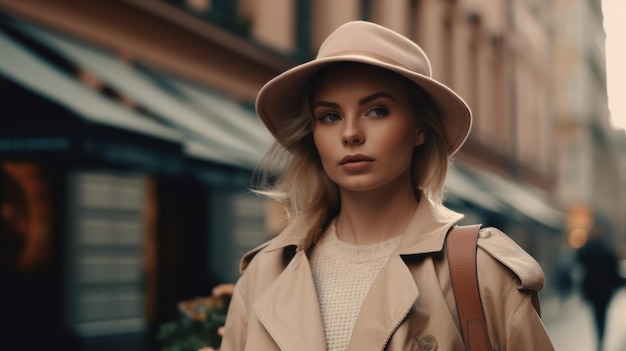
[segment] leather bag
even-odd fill
[[[477,240],[481,224],[452,227],[447,236],[447,254],[453,290],[464,343],[467,351],[490,351],[489,341],[484,313],[482,306],[478,284],[476,261]]]

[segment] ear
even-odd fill
[[[426,137],[424,132],[422,130],[418,129],[417,128],[416,135],[414,146],[416,147],[422,145],[425,141]]]

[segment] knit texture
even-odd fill
[[[334,223],[333,222],[326,233],[313,249],[310,256],[312,271],[315,283],[326,340],[329,351],[343,351],[347,349],[356,320],[363,302],[374,280],[400,241],[400,236],[372,245],[360,246],[348,244],[338,239]]]

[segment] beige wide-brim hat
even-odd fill
[[[292,68],[279,75],[266,83],[258,93],[256,104],[257,113],[263,122],[279,143],[284,144],[282,140],[284,134],[281,130],[287,121],[299,115],[304,105],[304,94],[306,85],[313,74],[323,67],[336,62],[357,62],[387,69],[405,77],[423,89],[432,99],[437,106],[445,130],[450,155],[455,153],[466,140],[472,123],[471,111],[465,102],[451,89],[431,78],[431,66],[426,54],[419,46],[405,37],[387,28],[370,22],[354,21],[345,24],[336,29],[322,44],[315,59]]]

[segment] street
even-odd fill
[[[542,314],[545,325],[552,338],[556,351],[600,351],[595,349],[595,329],[590,308],[577,292],[562,302],[556,297],[547,297],[542,302]],[[626,351],[626,288],[623,288],[615,294],[608,311],[606,330],[606,337],[603,351]]]

